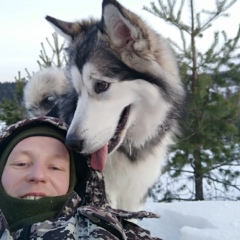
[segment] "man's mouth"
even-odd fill
[[[42,198],[42,196],[28,196],[26,197],[22,197],[22,199],[33,200],[37,200]]]
[[[37,200],[42,198],[46,196],[44,193],[27,193],[29,194],[25,194],[19,198],[22,198],[20,199],[33,200]]]

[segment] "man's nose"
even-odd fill
[[[35,182],[45,182],[46,180],[46,170],[42,164],[36,164],[32,165],[32,166],[28,175],[28,181]]]

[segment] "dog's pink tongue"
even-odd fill
[[[103,171],[106,163],[107,161],[108,149],[108,145],[106,144],[105,146],[95,152],[91,154],[91,167],[95,170],[99,171]]]

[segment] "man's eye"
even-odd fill
[[[103,81],[97,81],[95,85],[95,88],[94,89],[96,93],[100,93],[105,91],[109,88],[110,84],[110,83]]]
[[[61,168],[55,166],[51,166],[50,169],[56,171],[61,171]]]
[[[15,163],[14,165],[18,167],[24,167],[29,165],[26,163]]]

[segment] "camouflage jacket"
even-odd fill
[[[113,240],[122,239],[136,240],[161,239],[157,238],[152,238],[149,231],[142,228],[128,220],[131,219],[153,218],[158,216],[152,213],[143,211],[137,212],[129,212],[121,210],[113,209],[108,204],[105,192],[104,177],[102,173],[96,171],[92,171],[86,185],[86,190],[84,195],[84,199],[81,199],[77,193],[73,192],[57,217],[54,219],[36,223],[27,226],[14,232],[10,232],[7,221],[0,209],[0,240],[10,240],[14,239],[19,240],[25,240],[33,239],[44,240],[57,239],[61,240],[66,239],[83,239]],[[51,119],[50,122],[64,128],[61,124],[53,119]],[[11,127],[5,131],[4,137],[7,135],[6,132],[14,129]],[[42,118],[44,122],[49,120],[48,119]]]
[[[0,212],[0,240],[10,240],[15,239],[19,240],[40,239],[44,240],[55,239],[73,239],[95,239],[102,240],[106,239],[111,240],[123,239],[132,239],[136,240],[160,239],[158,238],[152,238],[149,231],[141,228],[137,225],[127,220],[130,219],[141,219],[145,217],[156,217],[155,214],[143,211],[139,212],[130,212],[112,209],[105,200],[102,193],[101,188],[95,188],[98,184],[95,182],[89,182],[88,189],[97,202],[92,202],[82,206],[80,197],[74,192],[71,195],[56,219],[44,221],[27,226],[15,232],[10,233],[8,225],[2,212]],[[91,180],[101,177],[101,174],[93,172]],[[100,185],[102,185],[103,181],[99,181]],[[90,185],[93,187],[90,190]]]

